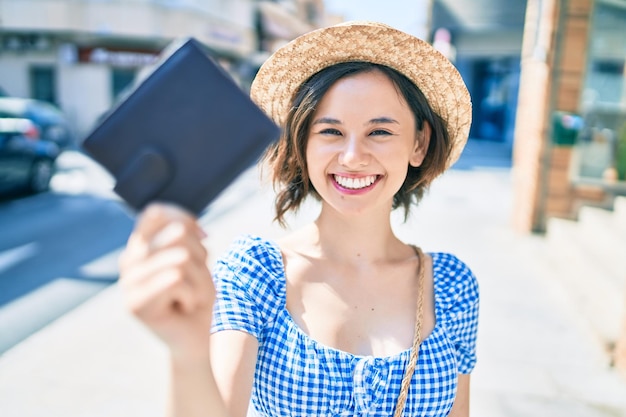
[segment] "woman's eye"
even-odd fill
[[[371,132],[370,135],[377,136],[387,135],[391,135],[391,133],[385,130],[379,129]]]
[[[342,133],[337,129],[329,128],[328,128],[321,130],[320,133],[326,135],[341,135]]]

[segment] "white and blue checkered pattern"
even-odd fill
[[[328,347],[313,340],[296,325],[286,309],[286,282],[280,249],[274,243],[252,236],[244,236],[233,245],[228,253],[217,262],[213,273],[219,297],[214,310],[213,332],[230,329],[245,331],[256,337],[260,343],[251,403],[257,416],[392,416],[399,393],[403,372],[408,361],[410,349],[389,357],[359,356]],[[432,333],[422,343],[403,416],[446,416],[451,408],[455,397],[458,373],[470,373],[476,362],[475,350],[478,318],[478,284],[470,269],[453,255],[442,253],[431,253],[433,264],[436,324]]]

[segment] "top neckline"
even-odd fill
[[[370,358],[380,360],[391,361],[405,356],[409,357],[412,346],[393,354],[384,356],[368,355],[363,355],[350,352],[325,344],[312,337],[299,326],[293,318],[286,305],[287,292],[286,294],[287,281],[285,267],[282,250],[277,242],[267,239],[263,239],[278,260],[279,272],[278,276],[285,288],[283,304],[280,313],[284,318],[291,329],[292,329],[302,338],[317,348],[333,353],[340,356],[357,359],[366,359]],[[431,256],[433,265],[432,270],[434,300],[435,320],[435,324],[432,330],[421,342],[420,348],[429,342],[441,330],[440,325],[441,321],[439,313],[439,298],[436,292],[435,277],[435,262],[437,257],[437,253],[424,252],[425,255]]]

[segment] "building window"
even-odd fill
[[[581,114],[584,122],[577,138],[575,159],[579,178],[596,179],[612,183],[619,181],[626,182],[626,45],[624,41],[624,27],[626,27],[626,4],[615,4],[598,0],[594,6],[587,60],[587,68],[581,105]]]
[[[112,68],[112,97],[114,102],[122,92],[133,83],[136,73],[136,69],[120,68]]]
[[[57,104],[56,89],[56,81],[55,83],[56,76],[54,67],[42,66],[35,66],[30,68],[30,72],[29,76],[30,82],[30,94],[32,98],[48,102],[53,104]]]

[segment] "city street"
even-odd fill
[[[117,258],[133,226],[133,215],[112,191],[113,180],[101,167],[80,152],[68,151],[58,161],[58,170],[52,181],[50,193],[0,200],[0,310],[0,354],[93,296],[117,280]],[[258,191],[258,181],[252,169],[239,180],[238,185],[221,196],[202,217],[202,223],[211,222],[228,212],[229,208]]]
[[[72,309],[115,281],[117,272],[114,264],[120,246],[124,244],[132,226],[132,219],[119,202],[110,195],[110,179],[96,166],[78,153],[69,152],[59,160],[59,170],[52,183],[52,191],[43,194],[3,200],[0,204],[0,319],[2,326],[0,333],[0,354],[31,334]]]

